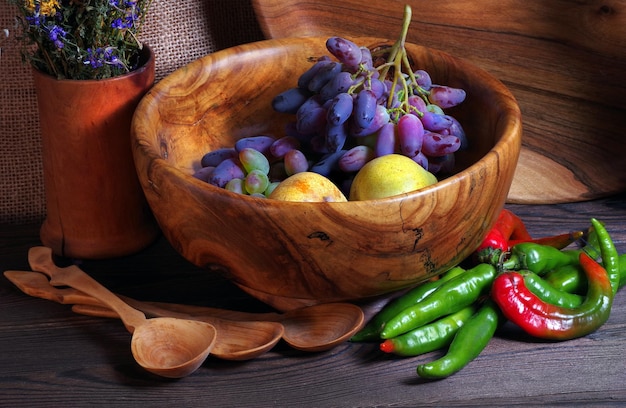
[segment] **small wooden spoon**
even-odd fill
[[[208,356],[215,343],[216,329],[210,324],[198,321],[173,318],[161,318],[147,319],[143,313],[131,307],[75,265],[64,268],[57,267],[52,260],[52,250],[46,247],[34,247],[29,250],[28,258],[31,268],[50,277],[50,284],[71,286],[99,300],[108,307],[116,311],[127,328],[132,334],[131,351],[138,364],[151,373],[170,378],[179,378],[189,375],[201,366]]]
[[[280,323],[267,321],[252,322],[227,320],[209,316],[201,316],[195,317],[182,313],[145,305],[141,302],[133,300],[136,304],[127,303],[151,317],[170,317],[183,318],[202,321],[212,324],[217,330],[219,334],[211,353],[215,357],[228,360],[246,360],[255,358],[268,351],[276,345],[282,337],[284,329]],[[39,272],[17,271],[5,271],[4,275],[23,292],[29,295],[63,304],[73,304],[72,310],[80,314],[100,317],[119,318],[118,313],[103,305],[100,301],[73,288],[58,288],[51,285],[46,276]]]

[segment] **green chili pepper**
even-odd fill
[[[555,288],[535,273],[528,271],[520,271],[520,273],[523,277],[526,287],[541,300],[547,303],[563,307],[567,307],[571,308],[580,306],[584,302],[584,297],[579,295],[565,292]]]
[[[419,302],[434,291],[444,283],[457,276],[462,274],[466,271],[458,266],[447,271],[437,280],[424,283],[412,289],[403,295],[395,299],[388,304],[379,312],[357,333],[350,340],[354,342],[376,341],[380,340],[380,334],[388,320],[392,318],[407,308]]]
[[[473,316],[476,311],[476,305],[473,304],[464,308],[457,312],[442,318],[434,322],[415,329],[408,332],[397,337],[385,340],[380,346],[381,351],[388,353],[392,353],[401,356],[415,356],[447,347],[452,341],[457,331],[467,320]]]
[[[548,272],[544,277],[545,281],[547,282],[556,289],[564,292],[577,294],[581,295],[585,293],[587,289],[587,283],[584,272],[579,264],[573,264],[571,265],[566,265]]]
[[[455,312],[477,301],[480,296],[487,294],[492,283],[497,273],[495,267],[489,264],[482,263],[460,275],[444,283],[436,290],[420,302],[404,310],[389,320],[380,334],[381,338],[386,339],[395,337],[442,317]]]
[[[602,223],[592,217],[591,222],[593,227],[598,237],[603,266],[606,270],[610,281],[614,295],[617,291],[620,283],[619,254],[608,232]]]
[[[545,275],[545,280],[557,289],[570,293],[582,294],[586,292],[587,288],[587,280],[584,272],[579,265],[572,265],[554,270]],[[621,254],[618,261],[619,267],[619,275],[620,279],[618,287],[618,290],[626,285],[626,254]]]
[[[510,258],[502,264],[504,270],[529,270],[540,275],[542,275],[553,269],[567,265],[578,263],[578,256],[584,250],[560,250],[551,246],[537,244],[528,242],[518,244],[512,247]]]
[[[589,287],[585,300],[580,306],[573,308],[566,308],[550,304],[542,301],[525,286],[523,276],[518,272],[505,272],[498,275],[492,285],[491,296],[506,317],[529,334],[535,337],[556,340],[565,340],[583,336],[593,332],[606,322],[610,314],[613,298],[612,287],[604,267],[592,259],[584,252],[579,255],[579,261],[587,277]]]
[[[468,320],[457,332],[446,354],[441,358],[425,364],[421,364],[417,366],[417,372],[420,377],[431,379],[440,379],[445,378],[459,371],[466,366],[482,352],[494,335],[499,323],[503,321],[503,317],[499,309],[495,303],[489,300],[480,307],[479,311]]]

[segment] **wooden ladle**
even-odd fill
[[[215,343],[217,333],[215,327],[210,324],[194,320],[171,318],[159,318],[147,319],[143,313],[131,307],[80,269],[74,265],[63,268],[57,267],[52,260],[52,249],[45,247],[34,247],[29,250],[28,258],[31,268],[48,276],[52,285],[66,285],[81,291],[97,299],[117,313],[126,327],[132,334],[131,351],[138,364],[151,373],[170,378],[179,378],[189,375],[201,366],[208,356]]]
[[[191,317],[182,313],[162,309],[157,313],[152,313],[139,306],[143,303],[136,300],[137,304],[125,302],[152,317],[167,317],[188,318],[207,322],[213,325],[217,330],[219,334],[211,353],[214,357],[229,360],[248,360],[259,356],[273,348],[281,340],[284,330],[283,326],[276,322],[244,322],[232,321],[209,316],[199,317]],[[60,288],[50,285],[47,277],[40,272],[16,271],[5,271],[4,276],[24,292],[29,295],[63,304],[69,304],[74,305],[73,310],[77,313],[94,316],[112,318],[119,318],[118,314],[113,310],[104,306],[100,301],[82,292],[70,287]]]

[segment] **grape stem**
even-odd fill
[[[414,90],[428,102],[425,97],[428,93],[417,84],[417,80],[409,61],[405,46],[409,27],[412,16],[412,9],[410,5],[405,5],[403,19],[402,29],[399,37],[390,49],[387,62],[379,67],[381,78],[386,78],[391,68],[393,68],[393,78],[391,90],[395,90],[399,81],[403,89],[400,100],[400,107],[393,109],[393,101],[394,91],[390,92],[387,103],[387,109],[404,113],[408,113],[412,110],[416,112],[420,117],[423,113],[410,106],[408,99]],[[407,71],[408,81],[402,70],[403,67]],[[397,118],[402,115],[396,115]]]

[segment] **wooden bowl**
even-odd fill
[[[273,112],[270,102],[275,95],[295,85],[298,78],[313,62],[311,57],[326,56],[325,37],[269,40],[236,47],[206,56],[178,70],[158,83],[141,102],[135,114],[132,127],[133,149],[138,175],[149,203],[166,237],[183,256],[196,265],[219,270],[245,291],[278,309],[285,310],[318,303],[368,298],[415,285],[457,264],[475,249],[503,206],[512,181],[521,146],[521,119],[517,103],[505,86],[484,71],[468,63],[441,52],[409,44],[407,50],[419,68],[426,69],[437,83],[464,88],[469,96],[460,108],[450,112],[464,125],[471,147],[457,156],[458,173],[428,188],[386,199],[340,203],[310,203],[288,202],[239,195],[210,185],[191,176],[203,154],[213,149],[232,146],[239,138],[261,134],[282,135],[285,125],[294,116]],[[385,41],[377,38],[351,38],[359,45],[374,46]]]
[[[342,0],[340,8],[336,0],[253,0],[254,9],[261,27],[267,38],[311,36],[378,36],[395,38],[400,31],[405,3],[412,6],[413,16],[407,37],[410,42],[438,49],[468,60],[501,80],[512,91],[522,111],[524,130],[522,151],[508,198],[508,202],[536,204],[574,202],[598,198],[626,191],[626,4],[626,0],[606,2],[508,0],[440,0],[434,6],[418,0]]]

